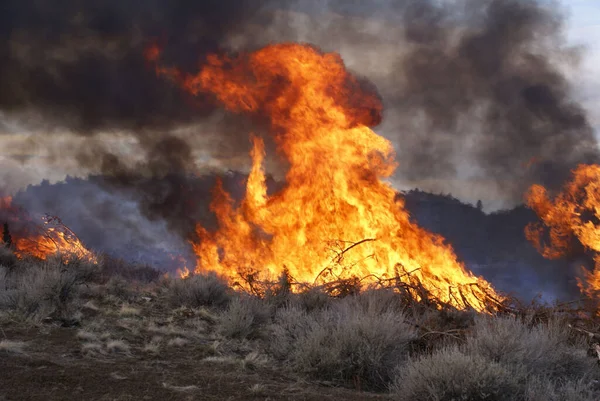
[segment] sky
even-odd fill
[[[76,140],[66,134],[61,142],[55,135],[50,141],[46,136],[41,137],[25,132],[9,124],[3,127],[3,120],[0,114],[0,187],[13,192],[29,184],[39,183],[43,179],[48,179],[52,182],[63,179],[66,174],[79,174],[77,163],[50,157],[63,147],[76,146]],[[600,0],[559,0],[570,17],[567,23],[568,40],[570,44],[584,46],[583,56],[581,68],[571,76],[576,96],[583,104],[586,109],[599,137],[600,137]],[[458,196],[462,199],[473,203],[481,198],[486,189],[477,182],[472,193],[464,189]],[[128,149],[127,139],[112,136],[110,140],[115,142],[114,146],[119,149]],[[340,48],[341,55],[350,55],[357,50]],[[22,135],[2,135],[2,131],[6,132],[15,130]],[[460,182],[449,184],[443,184],[455,188],[461,186]],[[361,56],[370,49],[358,49]],[[19,158],[10,157],[7,153],[18,154]],[[410,182],[406,184],[412,187],[418,184]],[[491,199],[485,199],[485,204],[490,203]],[[431,183],[430,187],[435,188],[437,184]],[[364,57],[360,57],[360,62],[364,63]],[[377,70],[368,66],[372,72]],[[241,164],[247,160],[242,157]],[[426,190],[428,184],[424,182]]]
[[[580,84],[576,86],[578,94],[589,111],[596,129],[600,132],[600,1],[596,0],[563,0],[563,4],[570,10],[570,20],[568,26],[569,40],[576,44],[584,45],[587,50],[584,57],[581,74]]]

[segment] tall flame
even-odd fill
[[[212,55],[197,75],[185,76],[173,69],[157,67],[156,72],[177,80],[192,94],[211,93],[231,111],[259,115],[269,121],[279,150],[289,163],[285,188],[274,194],[268,194],[263,166],[265,152],[263,140],[252,136],[252,164],[243,201],[237,208],[231,196],[219,184],[215,189],[211,209],[218,217],[219,229],[211,233],[198,224],[197,231],[200,241],[193,244],[198,259],[196,272],[213,270],[234,280],[244,277],[276,277],[285,269],[298,281],[320,283],[346,278],[359,278],[365,283],[394,278],[409,281],[411,276],[418,277],[425,288],[441,300],[462,308],[470,305],[479,310],[487,309],[484,293],[496,295],[486,281],[468,272],[442,237],[429,233],[412,222],[403,202],[390,185],[381,180],[393,174],[395,167],[393,145],[368,127],[379,123],[382,106],[378,97],[369,91],[366,85],[348,73],[340,56],[334,53],[322,53],[313,47],[299,44],[277,44],[234,58]]]
[[[573,173],[573,179],[566,184],[561,192],[551,200],[546,189],[539,185],[532,186],[526,196],[528,206],[532,208],[541,219],[541,223],[529,225],[526,229],[526,236],[539,250],[546,258],[555,259],[568,255],[572,251],[574,240],[595,253],[595,266],[592,271],[585,270],[585,281],[579,280],[579,288],[590,297],[600,299],[600,165],[580,165]],[[541,239],[547,234],[548,241],[544,243]]]

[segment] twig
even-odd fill
[[[591,332],[587,330],[575,327],[570,324],[568,324],[568,327],[576,331],[587,334],[590,338],[595,338],[600,339],[600,334],[598,333]]]
[[[420,337],[421,339],[427,336],[428,335],[438,334],[439,335],[444,335],[452,337],[459,340],[461,339],[461,337],[454,333],[460,333],[460,329],[450,329],[452,330],[444,331],[430,331],[423,333]]]
[[[368,242],[372,242],[376,240],[375,238],[368,238],[357,242],[344,249],[339,253],[336,261],[337,263],[341,263],[341,261],[346,253],[355,247],[364,243]]]

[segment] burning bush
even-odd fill
[[[467,271],[443,239],[422,229],[411,221],[402,201],[397,199],[396,191],[382,179],[392,176],[396,165],[392,143],[369,128],[379,123],[383,106],[377,93],[348,72],[340,56],[335,53],[324,53],[312,46],[289,43],[270,45],[253,53],[243,53],[233,58],[223,55],[211,55],[197,75],[186,75],[170,67],[156,66],[157,73],[173,79],[192,95],[211,93],[230,111],[258,116],[269,122],[279,150],[289,163],[285,187],[273,195],[268,195],[263,164],[265,154],[264,141],[256,136],[252,140],[252,167],[247,181],[245,197],[238,207],[219,182],[211,206],[219,223],[219,230],[210,232],[198,224],[194,248],[198,258],[196,273],[213,270],[228,278],[233,285],[250,290],[254,282],[278,277],[285,267],[296,282],[319,284],[342,280],[352,280],[363,285],[384,280],[410,281],[410,275],[418,278],[424,288],[436,298],[460,308],[489,309],[488,295],[499,298],[487,282]],[[148,53],[151,62],[160,62],[160,49]]]

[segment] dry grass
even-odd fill
[[[224,279],[221,278],[214,273],[209,273],[205,274],[195,275],[185,279],[172,281],[168,290],[170,303],[174,306],[186,306],[194,308],[205,306],[218,307],[223,307],[227,305],[231,298],[231,290]]]
[[[525,401],[598,401],[598,393],[597,384],[585,380],[571,381],[561,383],[546,380],[532,379],[529,383],[525,392]]]
[[[182,386],[178,386],[172,385],[165,383],[163,383],[163,387],[177,392],[192,392],[198,390],[198,387],[194,385]]]
[[[466,348],[467,352],[483,356],[493,361],[522,370],[525,375],[543,376],[553,379],[580,379],[597,370],[594,361],[586,355],[586,344],[573,342],[571,338],[572,334],[564,321],[554,320],[537,323],[531,320],[524,320],[512,317],[481,317],[477,318],[471,334],[467,339]]]
[[[108,352],[115,354],[130,354],[130,352],[131,348],[129,344],[123,340],[111,340],[106,343],[106,348]]]
[[[184,355],[206,364],[216,364],[240,374],[244,371],[277,372],[300,381],[309,380],[368,391],[383,392],[398,400],[447,401],[509,400],[526,401],[590,401],[600,399],[600,370],[594,358],[587,356],[586,335],[574,334],[562,320],[487,316],[445,308],[441,310],[426,304],[418,305],[390,288],[365,291],[336,289],[336,297],[330,296],[331,289],[309,288],[299,294],[272,285],[257,296],[231,291],[217,275],[196,276],[186,280],[171,279],[141,286],[121,277],[92,282],[93,291],[81,292],[80,288],[92,278],[84,264],[81,272],[50,258],[47,262],[17,261],[17,269],[0,268],[0,312],[8,314],[8,319],[26,327],[56,326],[56,320],[49,321],[45,316],[76,316],[78,308],[85,312],[80,318],[81,327],[75,334],[82,356],[110,362],[131,362],[137,358],[119,358],[143,353],[142,358],[169,361],[170,355]],[[22,342],[0,341],[0,354],[23,352]],[[243,388],[253,397],[266,397],[266,386],[249,382]],[[165,385],[168,389],[183,392],[195,390],[195,386]]]
[[[105,354],[103,344],[98,342],[87,342],[81,345],[81,351],[84,356],[93,357]]]
[[[52,314],[63,319],[70,319],[73,312],[72,307],[77,299],[80,286],[92,279],[97,268],[93,264],[80,260],[70,260],[67,265],[60,257],[53,257],[43,261],[22,260],[5,278],[4,286],[0,288],[0,308],[5,308],[14,312],[16,316],[32,321],[38,322]]]
[[[158,336],[154,336],[149,342],[144,345],[143,351],[152,354],[157,355],[160,353],[161,347],[163,341],[163,337]]]
[[[519,400],[522,376],[516,376],[509,369],[502,365],[477,355],[467,355],[455,347],[438,350],[433,354],[420,357],[400,366],[399,371],[392,384],[392,390],[395,395],[395,399],[403,401],[452,401],[456,400],[481,401],[487,400],[500,401],[512,401]]]
[[[127,317],[140,316],[141,311],[140,310],[140,309],[127,304],[122,304],[121,308],[117,311],[120,316]]]
[[[14,268],[17,263],[18,260],[14,253],[2,243],[0,243],[0,266],[2,266],[10,270]]]
[[[181,337],[177,337],[168,341],[167,344],[168,346],[177,347],[183,347],[189,344],[189,340],[186,339]]]
[[[20,354],[24,353],[24,348],[26,347],[26,343],[19,341],[3,340],[1,341],[0,342],[0,354]]]
[[[405,323],[405,317],[402,313],[383,303],[379,303],[374,299],[362,299],[355,297],[349,297],[334,304],[329,308],[309,314],[296,308],[283,309],[278,312],[272,330],[269,350],[275,357],[285,361],[296,371],[321,380],[331,380],[346,384],[351,383],[362,388],[379,389],[384,388],[395,365],[407,355],[409,343],[416,338],[416,332],[413,327]]]
[[[266,394],[266,386],[260,383],[257,383],[250,386],[249,391],[253,396],[265,396]]]
[[[79,330],[76,336],[79,340],[89,342],[95,342],[99,340],[99,336],[95,333],[89,331],[83,330]]]
[[[220,316],[218,322],[218,329],[219,333],[228,338],[236,338],[240,339],[253,338],[257,338],[261,333],[265,326],[270,320],[273,311],[271,305],[256,298],[252,297],[236,297],[230,302],[228,307]]]

